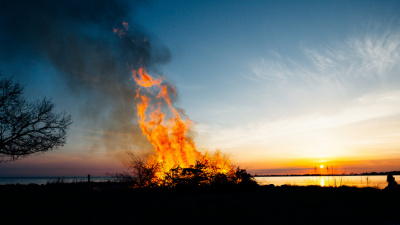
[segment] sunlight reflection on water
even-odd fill
[[[260,185],[264,185],[273,184],[276,186],[287,185],[293,185],[304,186],[315,185],[325,187],[353,186],[360,187],[371,187],[383,189],[387,186],[386,175],[370,176],[343,176],[337,175],[339,176],[287,176],[265,177],[255,177],[255,179]],[[400,176],[396,174],[395,178],[398,183],[400,179]]]

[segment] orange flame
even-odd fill
[[[172,104],[170,96],[171,92],[176,96],[176,91],[174,87],[164,82],[162,78],[154,78],[147,73],[143,66],[137,70],[132,70],[133,78],[140,87],[135,97],[140,101],[137,103],[138,121],[143,133],[154,147],[156,155],[151,158],[149,163],[161,163],[163,171],[156,175],[162,177],[164,173],[168,171],[172,168],[178,166],[185,168],[195,165],[197,161],[208,162],[216,168],[210,168],[217,172],[226,173],[232,170],[230,163],[221,157],[218,152],[211,158],[207,153],[203,155],[196,149],[194,142],[187,134],[191,127],[192,121],[186,117],[183,120],[181,117],[182,111],[176,109]],[[162,110],[163,103],[168,105],[169,112],[165,113]],[[155,108],[150,105],[154,100]],[[141,95],[141,88],[146,90]]]

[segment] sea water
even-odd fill
[[[65,183],[82,182],[86,182],[88,181],[88,177],[0,177],[0,185],[13,184],[20,184],[24,185],[29,184],[39,184],[37,185],[52,183]],[[91,176],[90,179],[91,182],[104,182],[109,180],[110,178],[109,177],[101,176]]]
[[[272,184],[276,186],[287,185],[291,185],[306,186],[313,185],[325,187],[355,186],[356,187],[372,187],[382,189],[388,185],[386,181],[387,177],[386,175],[369,175],[364,176],[356,175],[336,175],[334,176],[282,176],[260,177],[255,177],[256,182],[261,185],[265,185]],[[395,174],[395,178],[398,183],[400,180],[400,176]]]
[[[372,187],[382,189],[387,186],[386,175],[371,175],[367,176],[351,175],[349,176],[343,175],[333,176],[282,176],[260,177],[254,177],[258,184],[263,185],[267,185],[272,184],[276,186],[287,185],[292,185],[305,186],[314,185],[326,187],[354,186],[357,187]],[[34,184],[63,183],[84,182],[88,182],[88,177],[0,177],[0,185],[13,184]],[[105,182],[110,180],[110,177],[104,176],[93,176],[89,179],[93,182]],[[395,175],[396,182],[400,182],[400,175]]]

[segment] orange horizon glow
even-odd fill
[[[315,158],[304,159],[276,158],[271,158],[267,160],[251,160],[241,161],[237,158],[233,158],[234,164],[238,164],[255,174],[274,174],[278,175],[291,174],[346,174],[354,173],[375,172],[379,172],[400,171],[400,158],[367,159],[345,158],[346,157],[340,158],[339,157],[330,159],[326,158],[324,160]],[[322,164],[325,167],[320,168]],[[324,161],[323,164],[320,163]]]

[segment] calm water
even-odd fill
[[[304,186],[311,185],[326,186],[324,187],[331,186],[336,187],[344,185],[348,186],[365,187],[377,187],[381,189],[387,186],[386,178],[385,174],[381,176],[293,176],[271,177],[255,177],[256,181],[261,185],[275,184],[275,186],[288,185],[293,185]],[[43,184],[59,182],[69,183],[74,182],[87,182],[87,177],[0,177],[0,185],[9,184]],[[91,181],[96,182],[101,182],[108,181],[110,177],[91,177]],[[400,176],[396,174],[395,178],[398,183],[400,180]]]
[[[0,177],[0,185],[9,184],[43,184],[61,182],[65,183],[80,182],[87,182],[89,178],[85,177]],[[91,181],[95,182],[99,182],[106,181],[110,178],[107,177],[90,177]]]
[[[288,185],[293,185],[304,186],[311,185],[326,186],[324,187],[331,186],[336,187],[344,185],[348,186],[365,187],[376,187],[382,189],[387,186],[386,175],[378,176],[294,176],[272,177],[255,177],[256,181],[261,185],[274,184],[275,186]],[[398,183],[400,180],[400,176],[396,175],[395,178]]]

